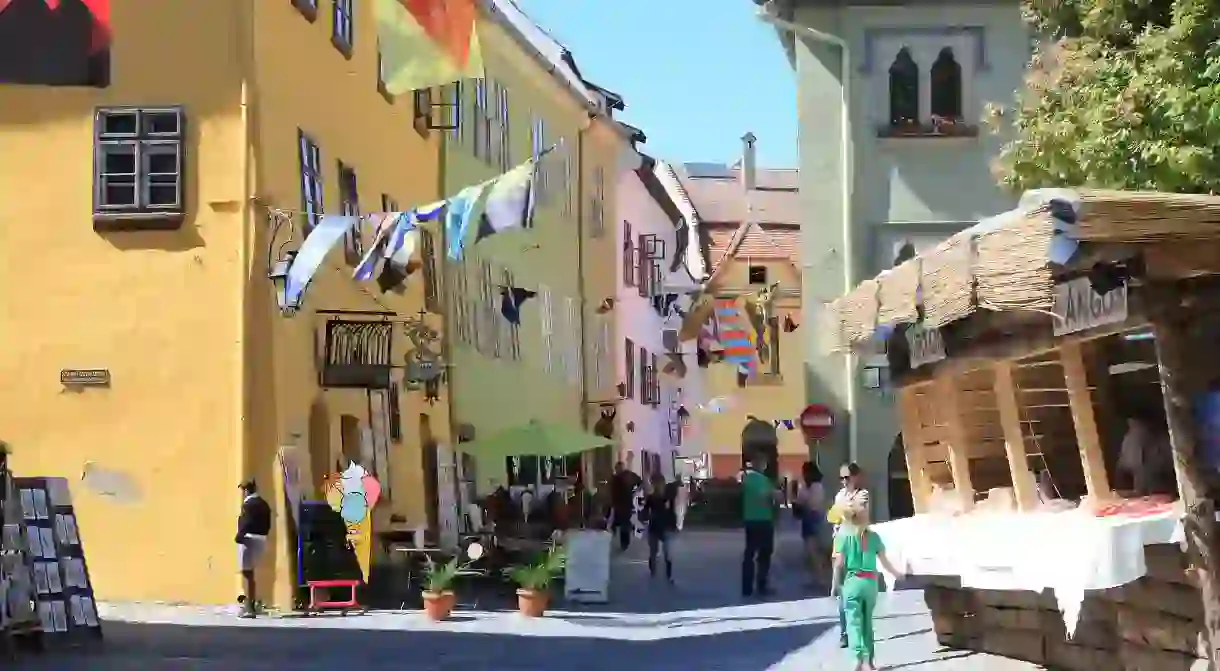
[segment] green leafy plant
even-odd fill
[[[505,569],[505,576],[524,590],[535,591],[543,591],[549,588],[554,579],[563,573],[566,565],[566,555],[562,547],[552,544],[544,554],[531,563],[515,565]]]
[[[442,563],[429,558],[423,574],[423,584],[425,592],[436,593],[441,593],[449,591],[461,568],[458,558]]]

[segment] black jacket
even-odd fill
[[[677,526],[676,505],[676,492],[667,487],[662,491],[648,494],[645,499],[643,516],[646,520],[649,533],[656,534],[664,533],[676,530]]]
[[[255,495],[246,499],[243,503],[238,520],[236,542],[241,543],[247,535],[261,536],[268,536],[271,529],[272,514],[269,504],[259,496]]]

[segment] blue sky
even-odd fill
[[[644,130],[649,140],[643,147],[649,154],[675,161],[709,161],[730,163],[740,157],[740,136],[752,130],[758,138],[759,166],[795,168],[797,159],[796,134],[795,79],[774,31],[754,18],[755,4],[750,0],[514,0],[527,14],[572,51],[584,77],[625,97],[627,108],[620,118]]]

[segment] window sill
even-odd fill
[[[975,125],[961,123],[953,124],[929,124],[916,124],[900,126],[884,125],[877,129],[877,138],[885,140],[943,140],[947,139],[968,140],[977,138],[979,134],[979,128]]]
[[[342,37],[337,35],[332,35],[331,41],[334,47],[349,61],[353,59],[353,49],[351,44]]]
[[[310,0],[292,0],[292,4],[302,15],[305,19],[312,23],[316,21],[318,13],[317,0],[311,3]]]
[[[93,217],[93,227],[95,232],[103,233],[137,231],[169,231],[178,230],[183,226],[185,215],[180,212],[94,212]]]

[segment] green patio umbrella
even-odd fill
[[[520,456],[562,457],[613,444],[612,440],[569,426],[533,421],[504,430],[486,439],[459,444],[459,449],[480,459],[501,457]]]

